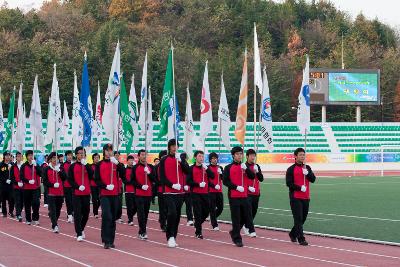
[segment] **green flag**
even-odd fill
[[[7,150],[10,139],[11,141],[12,136],[14,120],[15,101],[15,87],[10,101],[10,105],[8,115],[7,124],[5,128],[6,130],[6,136],[3,148],[3,151]],[[12,150],[12,148],[9,149]]]
[[[121,85],[120,98],[120,114],[122,122],[122,126],[124,138],[126,142],[126,152],[127,154],[131,153],[131,149],[133,140],[133,129],[131,123],[131,118],[129,109],[129,105],[128,96],[126,91],[126,87],[124,82],[124,78],[122,75],[120,85]]]
[[[161,104],[159,118],[160,116],[160,123],[159,138],[167,134],[168,132],[168,110],[170,107],[170,102],[173,97],[174,93],[174,84],[173,61],[173,52],[172,47],[171,49],[168,56],[168,60],[163,91],[162,103]]]

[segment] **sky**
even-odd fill
[[[378,0],[380,1],[372,0],[331,0],[334,5],[341,10],[346,11],[354,18],[361,12],[368,18],[372,19],[377,18],[381,21],[387,23],[392,26],[400,30],[400,21],[399,10],[398,6],[400,1],[396,0]],[[33,8],[39,9],[44,0],[0,0],[0,5],[7,1],[9,7],[18,7],[24,10],[29,10]],[[279,2],[285,1],[283,0],[273,0]]]

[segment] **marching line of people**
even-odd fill
[[[127,155],[127,165],[122,164],[119,159],[120,155],[111,144],[104,145],[102,160],[97,152],[92,155],[92,164],[87,164],[85,148],[79,146],[73,151],[66,151],[64,155],[53,152],[45,156],[45,162],[40,166],[36,163],[33,150],[27,150],[25,156],[27,161],[23,162],[21,153],[17,151],[14,162],[9,152],[3,152],[3,160],[0,164],[0,197],[3,217],[16,217],[19,222],[23,222],[22,211],[25,210],[25,224],[39,225],[39,213],[41,193],[41,185],[43,185],[44,205],[47,207],[53,233],[60,233],[58,222],[64,201],[67,209],[67,222],[74,224],[77,241],[82,242],[85,238],[85,227],[88,221],[92,203],[93,218],[98,218],[101,206],[101,238],[105,249],[115,248],[116,221],[122,223],[122,207],[124,199],[127,212],[128,225],[133,226],[133,220],[136,213],[138,224],[138,237],[142,240],[148,239],[147,224],[151,204],[158,198],[160,229],[165,232],[168,247],[176,247],[183,203],[186,206],[187,226],[194,226],[194,234],[196,238],[203,239],[202,227],[208,217],[213,231],[219,231],[218,218],[223,212],[224,206],[223,185],[227,187],[232,226],[230,234],[233,243],[239,247],[243,246],[241,232],[253,238],[257,237],[254,225],[254,221],[258,208],[260,196],[260,184],[264,179],[261,167],[256,162],[256,150],[247,149],[244,159],[244,151],[240,146],[231,149],[232,162],[224,167],[219,165],[219,155],[212,151],[208,156],[209,165],[205,164],[205,152],[199,151],[194,152],[194,162],[190,167],[186,153],[177,154],[178,146],[176,139],[170,139],[167,144],[168,149],[160,152],[153,165],[147,162],[147,151],[142,149],[137,152],[137,164],[133,155]],[[294,151],[295,163],[287,169],[286,184],[289,189],[289,201],[293,216],[294,225],[289,234],[290,240],[304,246],[308,244],[304,236],[303,227],[308,214],[310,198],[310,183],[314,183],[316,179],[309,165],[305,164],[305,151],[301,147]]]

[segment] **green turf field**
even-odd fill
[[[356,177],[352,178],[317,178],[316,183],[311,185],[311,194],[310,213],[305,226],[305,231],[315,232],[361,238],[395,242],[400,243],[400,178],[392,177]],[[283,179],[267,179],[262,185],[262,195],[259,206],[259,211],[255,220],[255,224],[282,228],[292,228],[292,220],[288,197],[288,191]],[[225,197],[225,210],[220,219],[230,220],[228,202]]]

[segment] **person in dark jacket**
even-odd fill
[[[292,242],[297,242],[303,246],[309,245],[304,236],[303,230],[303,226],[306,220],[308,213],[309,209],[310,195],[310,191],[309,184],[315,182],[316,178],[312,171],[310,166],[305,164],[305,150],[302,148],[297,148],[294,152],[295,159],[295,163],[288,168],[286,174],[286,184],[289,189],[289,194],[290,204],[294,221],[294,225],[292,229],[289,234],[289,236]]]
[[[224,169],[218,164],[218,154],[214,152],[209,154],[209,161],[210,165],[208,167],[214,172],[214,177],[209,180],[214,186],[209,188],[210,206],[210,220],[212,227],[214,231],[219,231],[219,227],[218,224],[217,219],[222,213],[224,206],[222,186],[222,182],[223,178],[222,174]]]
[[[129,227],[134,225],[133,220],[134,215],[137,213],[137,207],[135,201],[135,188],[133,184],[132,175],[132,173],[134,165],[134,156],[132,155],[128,155],[127,160],[127,165],[125,169],[125,177],[123,177],[123,182],[125,186],[125,200],[127,212],[128,222]]]
[[[66,179],[63,186],[64,186],[64,193],[65,201],[67,212],[67,222],[69,223],[73,223],[73,190],[70,184],[69,183],[68,179]],[[61,166],[61,171],[63,171],[66,178],[67,177],[68,178],[69,167],[71,166],[73,159],[73,153],[70,149],[65,152],[65,157],[66,157],[65,161]]]
[[[13,175],[12,169],[13,165],[11,161],[11,154],[7,151],[3,153],[3,160],[0,164],[0,173],[1,193],[2,211],[3,217],[7,217],[7,203],[8,205],[8,215],[13,218],[14,218],[14,201],[13,188],[12,179],[13,181],[12,173]]]
[[[91,192],[92,210],[94,218],[98,219],[98,212],[100,205],[99,189],[96,184],[94,180],[94,179],[90,181]],[[95,171],[96,165],[100,160],[100,156],[97,152],[92,155],[92,159],[93,163],[89,166],[92,168],[93,174]]]

